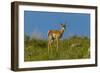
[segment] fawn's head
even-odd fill
[[[65,30],[66,29],[66,25],[64,24],[60,24],[62,30],[63,28]]]

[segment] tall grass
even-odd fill
[[[86,37],[83,37],[73,36],[67,39],[60,40],[59,44],[59,48],[57,52],[55,45],[56,43],[53,44],[51,49],[49,50],[51,50],[48,54],[48,50],[47,46],[48,48],[47,44],[47,40],[39,39],[33,37],[31,40],[29,36],[27,36],[25,37],[24,46],[25,44],[24,49],[24,61],[35,61],[50,60],[58,60],[67,59],[65,60],[70,59],[83,59],[90,58],[90,51],[89,53],[90,49],[90,39]]]

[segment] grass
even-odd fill
[[[90,39],[86,37],[83,37],[73,36],[67,39],[61,40],[60,40],[59,44],[59,48],[57,52],[56,48],[54,43],[52,46],[52,49],[49,50],[51,50],[48,54],[48,50],[47,46],[48,48],[47,44],[47,40],[36,39],[36,38],[29,39],[29,37],[25,38],[24,45],[25,43],[24,50],[24,61],[38,61],[51,60],[55,60],[70,59],[85,59],[90,58],[90,51],[89,53],[90,47]]]

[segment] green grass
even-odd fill
[[[89,49],[90,51],[89,47],[90,49],[90,39],[86,37],[82,37],[74,36],[67,39],[61,40],[60,40],[59,44],[59,48],[57,52],[55,45],[56,44],[53,44],[51,49],[50,50],[48,54],[47,41],[48,40],[41,40],[34,38],[30,39],[28,37],[28,39],[26,38],[24,42],[25,46],[24,47],[24,61],[36,61],[51,60],[58,60],[67,59],[65,60],[70,59],[83,59],[90,58],[90,54]]]

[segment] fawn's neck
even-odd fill
[[[62,37],[64,30],[64,29],[63,27],[60,31],[61,35],[60,33],[60,37]]]
[[[63,28],[61,28],[60,32],[63,33],[65,29]]]

